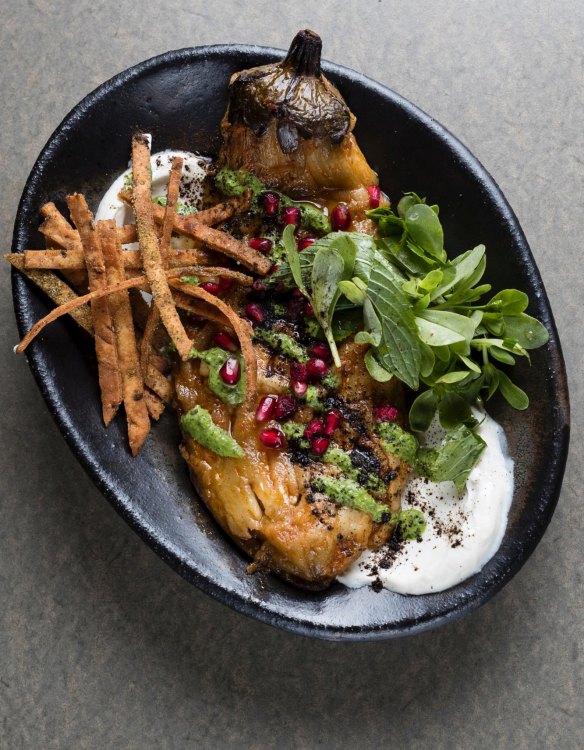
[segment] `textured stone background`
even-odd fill
[[[355,68],[398,90],[456,133],[496,178],[518,215],[544,277],[565,349],[573,404],[573,446],[561,500],[551,526],[529,563],[502,593],[474,615],[443,630],[400,641],[374,644],[338,644],[313,641],[270,629],[224,608],[185,583],[141,543],[98,493],[66,447],[41,400],[24,360],[10,354],[16,339],[7,269],[0,274],[0,380],[0,487],[0,748],[21,748],[333,748],[581,748],[584,744],[583,686],[583,515],[579,504],[583,479],[581,303],[582,293],[583,159],[584,5],[576,0],[391,2],[387,0],[298,2],[166,0],[158,3],[30,0],[16,4],[3,1],[0,31],[0,146],[3,185],[0,203],[1,245],[8,250],[18,198],[35,157],[64,114],[90,90],[123,68],[171,48],[222,42],[249,42],[285,47],[297,28],[312,27],[324,36],[326,57]]]

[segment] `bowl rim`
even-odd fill
[[[155,534],[118,495],[100,469],[100,465],[84,443],[82,435],[61,405],[58,390],[50,380],[43,347],[32,345],[26,352],[26,357],[43,398],[63,437],[94,483],[131,527],[157,554],[184,578],[215,599],[237,611],[273,626],[301,635],[340,641],[378,640],[398,637],[428,630],[459,619],[480,607],[499,591],[519,570],[530,556],[541,539],[550,521],[558,501],[568,452],[570,425],[568,382],[562,351],[550,304],[538,269],[520,224],[498,185],[479,161],[460,140],[428,114],[398,93],[372,79],[345,66],[323,60],[322,67],[325,72],[362,86],[391,101],[445,143],[477,181],[482,184],[499,211],[505,223],[512,228],[521,253],[528,258],[534,285],[538,287],[540,300],[546,312],[543,321],[550,334],[549,349],[558,402],[556,410],[557,438],[554,444],[553,480],[546,489],[542,509],[526,535],[522,548],[499,577],[451,610],[433,613],[407,624],[329,626],[298,619],[272,611],[230,590],[193,568],[180,554],[178,549],[162,543]],[[100,84],[69,111],[51,134],[36,160],[23,189],[14,224],[12,252],[20,252],[27,227],[25,219],[28,200],[35,193],[60,139],[105,95],[158,68],[193,60],[245,55],[251,59],[254,55],[266,62],[282,58],[285,50],[257,45],[235,44],[217,44],[172,50],[137,63]],[[29,289],[24,278],[12,268],[13,303],[20,336],[31,326],[30,312],[27,308]]]

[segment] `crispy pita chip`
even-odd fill
[[[175,207],[178,200],[182,173],[183,161],[181,157],[174,157],[168,179],[167,197],[160,237],[160,251],[164,267],[168,264],[168,259],[175,212]],[[152,348],[152,341],[161,319],[158,307],[152,304],[144,330],[140,353],[140,360],[143,371],[147,371]]]
[[[146,385],[161,399],[166,403],[172,403],[173,393],[172,385],[168,379],[150,362],[144,376]]]
[[[200,211],[193,215],[184,217],[182,224],[186,229],[194,222],[210,226],[214,226],[229,220],[235,215],[245,212],[250,208],[252,200],[252,194],[251,190],[245,190],[241,196],[229,199],[219,203],[207,209]]]
[[[209,226],[213,226],[227,221],[235,215],[247,211],[251,205],[252,195],[251,191],[247,190],[240,196],[232,198],[191,215],[175,215],[173,231],[179,234],[186,234],[190,231],[189,227],[192,222]],[[156,203],[153,207],[153,213],[156,223],[161,224],[164,216],[164,211],[162,206]],[[119,194],[119,199],[131,205],[132,191],[125,187]]]
[[[46,218],[39,228],[39,231],[45,236],[47,240],[64,248],[69,252],[76,250],[82,256],[83,252],[78,231],[72,226],[58,209],[53,202],[48,202],[41,207],[41,214]],[[124,244],[132,243],[137,241],[136,225],[130,224],[116,228],[120,242]]]
[[[151,307],[143,332],[140,350],[140,362],[143,372],[147,371],[152,350],[152,342],[156,331],[161,321],[158,308],[153,304]]]
[[[148,140],[144,134],[136,134],[132,140],[133,204],[144,270],[149,282],[153,298],[153,302],[159,310],[162,321],[183,360],[187,359],[192,345],[177,312],[164,271],[158,238],[155,229],[152,209],[150,151]]]
[[[150,416],[154,421],[158,421],[165,409],[165,403],[154,393],[145,388],[144,397],[148,410]]]
[[[202,301],[195,300],[187,295],[178,290],[173,289],[173,294],[177,307],[190,313],[196,316],[221,325],[229,325],[229,321],[219,312]],[[172,280],[170,285],[173,286]]]
[[[82,250],[75,249],[68,251],[64,249],[52,247],[44,250],[25,250],[23,254],[24,260],[24,268],[29,269],[45,269],[67,271],[85,270],[85,263]],[[179,249],[171,248],[168,255],[168,267],[175,267],[189,265],[198,265],[206,263],[209,255],[205,251],[194,249]],[[139,250],[123,250],[122,257],[124,267],[129,270],[142,270],[142,260]]]
[[[91,299],[91,308],[95,337],[95,344],[101,394],[103,419],[106,426],[111,422],[122,400],[122,381],[119,368],[117,350],[111,315],[107,298],[104,296]],[[82,194],[74,194],[66,197],[69,209],[80,236],[85,256],[91,293],[102,292],[108,287],[102,250],[93,221],[93,217]]]
[[[175,156],[172,161],[171,169],[169,174],[167,190],[167,197],[160,234],[160,247],[162,258],[166,263],[170,249],[171,234],[172,235],[175,217],[175,209],[179,194],[183,163],[183,158]]]
[[[21,272],[35,284],[58,306],[78,299],[78,295],[61,279],[50,270],[30,270],[25,267],[24,254],[19,253],[5,255],[6,260],[14,267]],[[88,305],[83,305],[71,311],[71,316],[78,324],[82,328],[93,336],[93,323],[90,309]]]
[[[111,294],[108,299],[115,333],[119,365],[121,371],[123,400],[126,413],[129,442],[132,455],[136,455],[142,446],[150,430],[150,422],[147,405],[144,399],[144,384],[139,360],[131,308],[127,289]],[[123,250],[117,237],[115,221],[109,220],[96,223],[106,267],[106,275],[108,286],[114,286],[124,280],[124,268],[122,258]]]

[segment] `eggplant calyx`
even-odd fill
[[[314,32],[306,29],[298,32],[292,42],[286,57],[280,62],[242,71],[231,78],[229,90],[229,103],[225,121],[229,126],[239,122],[251,129],[256,137],[262,137],[273,120],[277,121],[276,130],[280,149],[285,154],[291,154],[299,148],[302,139],[321,138],[327,137],[334,144],[339,144],[352,128],[352,117],[349,109],[337,90],[321,72],[322,39]]]

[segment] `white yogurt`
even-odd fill
[[[152,194],[154,198],[166,195],[167,184],[173,157],[178,156],[183,157],[183,169],[179,194],[180,201],[189,209],[200,209],[203,195],[203,182],[208,170],[210,163],[209,159],[193,153],[184,151],[166,150],[151,155],[152,181]],[[114,219],[119,226],[135,222],[131,207],[119,199],[118,195],[123,188],[127,187],[127,181],[131,174],[131,170],[127,168],[112,184],[103,197],[95,215],[95,220]]]
[[[513,460],[508,456],[505,435],[500,425],[487,415],[476,413],[477,418],[484,420],[476,430],[487,445],[467,481],[463,496],[459,497],[453,482],[434,483],[415,476],[407,483],[402,500],[402,508],[420,508],[426,517],[427,527],[420,541],[404,542],[393,558],[388,559],[387,550],[367,551],[338,579],[349,588],[356,588],[369,585],[379,577],[384,588],[403,594],[423,594],[442,591],[459,583],[479,571],[491,558],[500,546],[506,527],[513,494]],[[374,567],[378,571],[372,575]]]

